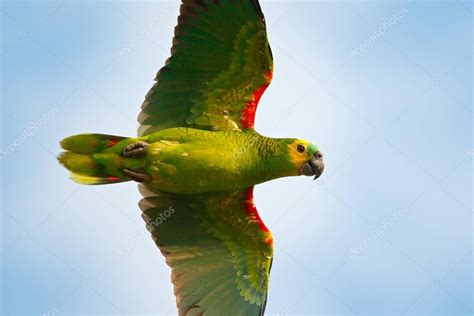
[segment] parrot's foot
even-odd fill
[[[127,146],[123,149],[123,155],[128,158],[143,158],[146,154],[146,149],[149,144],[145,142],[141,141],[138,141],[138,142],[131,144]]]
[[[151,180],[151,176],[146,173],[142,171],[133,170],[129,169],[123,169],[122,171],[125,176],[137,182],[146,182]]]

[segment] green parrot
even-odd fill
[[[324,170],[323,157],[317,146],[305,140],[290,138],[268,138],[254,131],[254,120],[257,106],[261,96],[272,80],[273,62],[263,15],[258,0],[182,0],[170,57],[158,73],[153,86],[146,96],[138,118],[140,125],[138,136],[131,138],[99,134],[85,134],[68,137],[60,142],[64,152],[59,155],[58,161],[71,172],[71,178],[81,184],[97,185],[131,181],[138,182],[143,198],[139,203],[146,226],[172,270],[172,279],[179,315],[263,315],[265,309],[273,251],[273,236],[260,218],[253,201],[253,185],[282,177],[301,175],[319,177]]]

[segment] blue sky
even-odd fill
[[[472,169],[473,152],[472,141],[472,3],[468,1],[262,1],[275,62],[274,81],[261,100],[255,124],[258,132],[271,137],[299,137],[313,141],[325,152],[326,172],[316,183],[306,178],[281,179],[257,186],[255,194],[257,208],[275,238],[275,253],[267,311],[269,315],[317,314],[336,315],[366,314],[381,315],[469,315],[473,308]],[[179,1],[154,2],[70,1],[2,1],[1,90],[1,145],[2,315],[130,314],[176,314],[168,266],[146,232],[137,204],[140,197],[133,183],[96,187],[77,186],[56,161],[59,140],[72,134],[95,132],[132,136],[136,134],[138,109],[157,72],[168,56]],[[125,247],[126,254],[116,254]]]

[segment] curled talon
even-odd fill
[[[123,155],[128,158],[143,158],[146,154],[146,149],[149,144],[145,142],[141,141],[135,143],[133,143],[127,146],[123,149]]]
[[[123,169],[122,172],[126,177],[130,178],[130,179],[140,183],[142,182],[146,182],[151,180],[151,176],[146,173],[147,172],[142,171],[127,169]]]

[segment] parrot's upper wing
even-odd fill
[[[271,234],[261,220],[253,203],[253,187],[241,192],[226,192],[189,195],[158,195],[143,185],[139,187],[144,197],[140,202],[147,228],[166,259],[167,264],[172,268],[172,277],[179,315],[262,315],[265,307],[269,276],[273,253],[273,243]]]
[[[138,134],[142,136],[162,129],[174,127],[190,127],[209,130],[240,130],[253,128],[255,113],[260,97],[271,81],[273,69],[272,55],[268,42],[264,18],[257,0],[183,0],[171,51],[172,55],[156,76],[156,82],[147,95],[138,119],[141,124]]]

